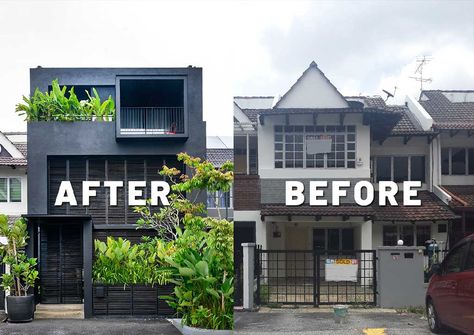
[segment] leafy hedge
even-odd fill
[[[96,89],[92,88],[92,97],[87,90],[88,99],[79,101],[74,91],[74,86],[67,92],[66,86],[60,87],[57,80],[53,80],[52,85],[52,91],[43,93],[38,88],[30,98],[23,96],[23,103],[16,104],[16,111],[19,115],[24,116],[26,121],[86,121],[90,120],[103,121],[111,121],[115,119],[115,103],[111,96],[102,102]]]
[[[109,236],[106,243],[95,239],[95,261],[93,267],[93,277],[94,283],[108,285],[128,285],[139,284],[146,285],[165,284],[169,276],[169,272],[160,270],[162,266],[161,260],[171,251],[166,249],[168,246],[162,241],[156,238],[143,238],[143,242],[133,245],[128,240],[121,238],[115,239]]]

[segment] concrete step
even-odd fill
[[[83,310],[84,306],[83,304],[39,304],[36,306],[35,319],[84,319],[84,314]]]

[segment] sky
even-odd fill
[[[411,78],[417,66],[416,59],[428,55],[431,60],[424,68],[424,75],[433,81],[424,84],[425,89],[474,89],[474,0],[454,1],[185,1],[43,1],[0,1],[0,131],[26,131],[26,124],[14,111],[15,106],[29,91],[29,68],[38,66],[49,67],[184,67],[190,65],[203,67],[203,105],[208,135],[232,135],[232,97],[238,95],[283,95],[313,60],[343,95],[384,95],[382,89],[397,93],[388,103],[403,103],[406,94],[419,96],[420,83]]]

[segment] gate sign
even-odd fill
[[[325,281],[344,281],[357,282],[358,260],[356,259],[326,259],[325,264]]]

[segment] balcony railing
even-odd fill
[[[185,130],[184,119],[184,107],[120,107],[120,135],[165,135],[184,134]]]

